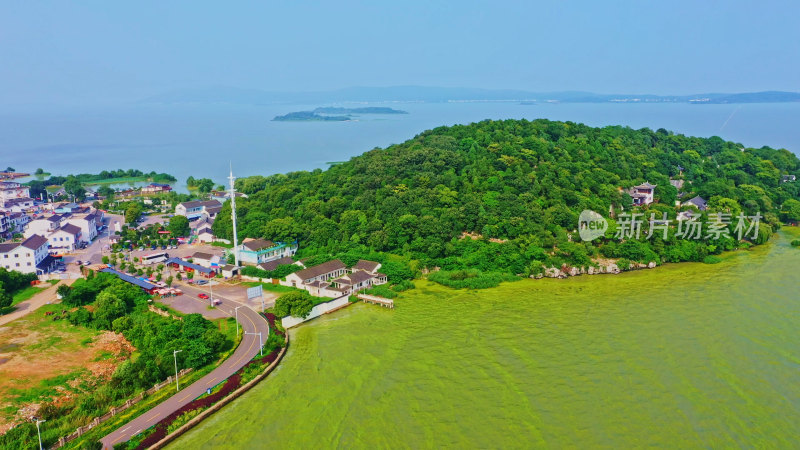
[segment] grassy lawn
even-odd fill
[[[137,182],[145,182],[149,180],[149,177],[137,177],[115,178],[110,178],[98,180],[87,182],[82,182],[83,185],[90,185],[113,184],[119,184]]]
[[[250,287],[255,287],[261,284],[264,291],[266,291],[280,294],[295,291],[302,290],[297,288],[286,286],[278,285],[274,285],[270,283],[261,283],[253,281],[245,281],[240,284]]]
[[[48,283],[43,285],[35,286],[29,286],[13,295],[13,299],[12,306],[15,306],[20,303],[24,301],[28,300],[38,293],[52,286],[53,285]]]
[[[214,241],[216,242],[212,242],[210,245],[217,247],[228,248],[228,249],[233,248],[233,244],[227,244],[223,242]]]
[[[0,331],[0,383],[0,426],[11,424],[22,420],[20,416],[28,405],[68,398],[90,388],[90,381],[116,368],[116,355],[122,347],[117,345],[113,334],[70,325],[65,319],[53,320],[64,309],[61,304],[43,305],[37,310],[4,326]]]

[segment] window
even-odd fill
[[[14,258],[18,258],[20,256],[18,254],[14,254]]]
[[[27,266],[31,266],[31,263],[29,262],[28,261]]]
[[[16,263],[16,267],[19,267],[20,265],[20,263]]]

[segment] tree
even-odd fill
[[[10,166],[6,168],[5,172],[16,172],[16,171],[12,166],[11,168]]]
[[[309,293],[305,291],[294,291],[283,295],[277,299],[275,306],[275,312],[279,317],[292,316],[306,318],[313,308],[313,301]]]
[[[800,201],[793,199],[791,199],[786,201],[783,205],[783,209],[785,212],[786,220],[794,222],[800,222]]]
[[[2,281],[0,284],[0,308],[4,308],[10,306],[13,302],[13,296],[8,292],[4,289]]]
[[[35,172],[35,175],[40,175],[44,174],[44,170],[41,168],[37,168]]]
[[[95,303],[94,322],[97,327],[103,329],[110,330],[112,326],[112,322],[116,319],[125,315],[126,311],[126,306],[125,302],[109,290],[105,290],[98,295]]]
[[[190,227],[189,222],[187,217],[179,215],[174,215],[170,220],[169,224],[167,228],[170,232],[171,236],[176,237],[184,237],[190,235]]]
[[[130,202],[126,208],[125,213],[125,221],[132,226],[134,226],[140,217],[142,213],[142,206],[135,202]]]
[[[82,183],[74,176],[69,176],[65,182],[63,186],[66,193],[74,197],[75,200],[79,201],[83,201],[86,195],[86,191],[83,187]]]
[[[167,277],[166,281],[165,281],[168,286],[171,287],[173,283],[173,275],[172,277],[171,275]]]

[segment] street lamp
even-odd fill
[[[39,446],[40,450],[43,450],[43,448],[40,431],[40,424],[46,421],[47,420],[40,420],[36,419],[37,433],[39,442]]]
[[[237,336],[238,338],[239,330],[238,311],[238,309],[242,307],[243,306],[239,306],[235,308],[236,321],[237,327]]]
[[[183,350],[174,350],[173,352],[175,367],[176,387],[176,392],[179,391],[179,382],[178,378],[177,361],[177,353],[181,352]]]
[[[260,348],[260,355],[263,356],[263,348],[262,333],[260,332],[257,333],[253,332],[246,332],[246,331],[243,333],[253,335],[257,335],[259,336]]]

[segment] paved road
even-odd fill
[[[259,353],[259,336],[246,334],[235,352],[217,368],[190,386],[184,387],[179,392],[155,407],[101,439],[105,449],[109,449],[118,443],[127,441],[137,434],[148,428],[201,395],[209,388],[214,386],[221,382],[241,368]],[[239,308],[239,321],[243,331],[261,333],[265,341],[269,331],[268,322],[256,312],[247,307]],[[235,307],[241,304],[214,294],[214,298],[220,299],[223,304],[217,307],[233,315]],[[181,287],[185,294],[197,298],[197,294],[204,292],[209,292],[205,289],[186,285]]]
[[[57,286],[49,286],[48,288],[43,288],[41,292],[36,293],[33,297],[16,305],[13,312],[0,316],[0,326],[7,324],[36,310],[42,306],[49,303],[53,303],[58,301],[56,295]],[[71,285],[74,281],[74,279],[68,279],[61,281],[61,283]]]

